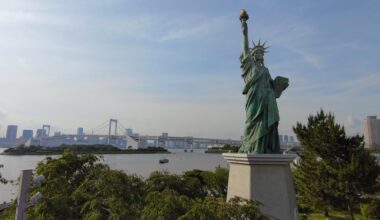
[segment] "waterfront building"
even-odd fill
[[[289,136],[289,139],[290,143],[294,143],[295,141],[294,140],[294,136]]]
[[[380,120],[379,118],[378,120],[376,116],[367,116],[365,120],[364,121],[364,137],[365,147],[368,148],[380,148]]]
[[[284,135],[283,137],[283,141],[284,143],[288,143],[289,141],[288,135]]]
[[[129,136],[132,136],[133,134],[133,129],[129,128],[125,129],[125,134]]]
[[[283,135],[279,135],[279,142],[282,143],[283,141]]]
[[[80,128],[77,128],[77,135],[84,135],[84,129],[82,127],[78,127]]]
[[[168,133],[162,133],[161,137],[167,139],[168,137]]]
[[[28,139],[33,138],[33,130],[25,130],[27,129],[23,130],[22,136],[24,139]]]
[[[127,135],[127,142],[126,142],[128,150],[129,149],[136,149],[140,148],[140,137],[138,136],[131,136]]]
[[[77,141],[79,142],[83,142],[84,140],[84,129],[82,127],[78,127],[80,128],[77,128]]]
[[[53,133],[55,134],[52,136],[61,136],[61,132],[57,131]]]
[[[12,143],[16,140],[17,136],[17,132],[18,126],[16,125],[9,125],[7,126],[6,137],[6,141],[10,143]]]

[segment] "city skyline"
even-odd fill
[[[161,1],[159,5],[148,1],[114,1],[105,2],[77,1],[4,1],[0,10],[0,27],[2,31],[0,38],[0,92],[2,96],[0,104],[0,136],[5,136],[6,125],[19,124],[19,130],[40,128],[44,124],[48,124],[65,133],[75,131],[77,127],[91,128],[110,117],[117,118],[127,126],[142,133],[157,134],[166,133],[181,136],[218,137],[240,139],[244,126],[244,96],[240,94],[243,86],[238,58],[242,49],[242,38],[238,16],[241,8],[246,8],[251,17],[249,21],[249,35],[252,40],[265,40],[271,47],[265,57],[265,62],[273,77],[281,75],[290,78],[290,86],[278,101],[281,120],[279,128],[280,133],[290,134],[297,121],[306,122],[308,116],[322,108],[335,114],[338,122],[344,125],[348,134],[363,133],[363,121],[367,115],[380,115],[380,103],[376,101],[380,92],[380,78],[377,54],[380,48],[378,24],[380,3],[368,1],[363,2],[349,1],[294,1],[290,4],[284,1],[193,1]]]
[[[56,130],[54,126],[44,124],[43,126],[47,126],[49,130],[49,134],[47,134],[46,128],[41,127],[34,129],[27,129],[29,128],[21,129],[20,130],[19,125],[15,124],[10,125],[6,125],[4,130],[5,136],[1,135],[2,132],[0,132],[0,139],[7,140],[15,141],[16,139],[24,137],[29,138],[37,138],[43,136],[50,137],[54,136],[67,135],[89,135],[93,134],[98,135],[107,135],[109,127],[109,124],[104,124],[103,122],[104,126],[99,129],[99,127],[93,129],[91,128],[77,127],[75,131],[69,131],[68,133],[64,133],[60,130]],[[147,136],[164,136],[169,134],[164,131],[158,134],[149,134],[142,131],[139,132],[132,129],[134,128],[126,128],[121,124],[122,128],[117,127],[116,132],[117,135],[125,135],[134,136],[138,135]],[[288,134],[284,134],[280,133],[279,138],[281,142],[294,142],[295,136]],[[114,135],[115,129],[114,124],[111,128],[111,134]],[[187,135],[180,135],[183,137],[194,137]],[[221,137],[211,137],[217,139],[219,138],[224,139]],[[204,136],[198,138],[209,138]],[[9,138],[10,133],[13,138]],[[242,137],[241,135],[240,139],[234,139],[239,141]],[[113,120],[118,120],[116,119],[110,119]]]
[[[175,148],[191,149],[196,148],[220,147],[226,145],[240,146],[243,139],[237,140],[218,138],[203,137],[183,136],[182,137],[169,135],[168,133],[164,132],[158,135],[141,134],[134,132],[132,128],[126,128],[116,119],[110,119],[108,123],[103,123],[96,128],[96,133],[92,128],[90,133],[85,133],[83,127],[78,127],[76,133],[65,134],[59,131],[55,131],[52,135],[51,125],[45,125],[36,131],[34,136],[34,130],[22,130],[22,134],[17,135],[18,133],[18,125],[7,125],[6,137],[0,137],[0,148],[3,147],[27,146],[26,147],[32,146],[55,147],[66,145],[112,145],[119,148],[131,148],[135,149],[140,148],[154,147]],[[280,134],[278,138],[282,149],[298,148],[300,145],[292,135]],[[107,128],[108,132],[104,132],[103,128]]]

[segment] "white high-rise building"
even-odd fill
[[[380,119],[376,119],[378,118],[375,116],[367,116],[365,120],[364,121],[364,135],[365,147],[368,148],[380,148]]]

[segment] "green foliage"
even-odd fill
[[[218,197],[206,197],[204,200],[200,199],[195,200],[192,205],[191,209],[184,215],[179,218],[179,220],[191,220],[195,219],[204,220],[209,220],[228,219],[226,211],[226,203],[224,198]]]
[[[177,192],[170,189],[166,189],[160,192],[157,191],[149,193],[146,198],[146,204],[142,212],[141,219],[144,220],[149,220],[153,219],[158,220],[174,220],[186,213],[191,206],[191,200],[187,196],[181,195]]]
[[[365,220],[380,219],[380,198],[378,197],[373,197],[367,202],[369,203],[362,204],[360,207],[361,213],[364,219]]]
[[[78,155],[69,150],[65,150],[61,156],[57,158],[48,157],[37,165],[36,171],[37,175],[43,175],[46,180],[40,187],[32,189],[31,196],[38,191],[42,193],[43,197],[39,203],[28,208],[27,213],[28,219],[43,220],[75,220],[79,219],[94,220],[157,219],[167,220],[176,219],[213,219],[218,220],[233,219],[237,220],[250,219],[266,219],[260,212],[258,202],[234,198],[227,203],[225,197],[227,189],[228,170],[220,167],[216,168],[214,172],[197,170],[188,171],[180,175],[172,175],[167,172],[153,172],[146,181],[134,175],[128,175],[121,171],[113,170],[101,162],[99,157],[92,155]],[[0,214],[0,219],[14,219],[15,204]]]
[[[238,152],[239,148],[239,146],[235,146],[228,144],[225,145],[221,148],[224,150],[225,150],[233,152]]]
[[[228,174],[228,170],[219,166],[217,167],[216,167],[214,172],[206,171],[205,170],[203,175],[206,183],[207,189],[207,190],[212,196],[217,197],[225,197],[227,194]]]
[[[1,172],[0,175],[0,184],[5,184],[8,182],[4,177],[3,179]],[[0,164],[0,168],[3,168],[3,164]]]
[[[360,136],[346,137],[344,128],[335,122],[335,118],[331,113],[325,114],[322,109],[316,116],[309,116],[307,125],[303,125],[299,122],[293,129],[302,146],[302,151],[300,155],[300,161],[295,170],[294,175],[294,181],[296,186],[297,198],[301,208],[309,207],[323,209],[327,210],[328,206],[340,209],[345,208],[352,215],[353,209],[361,200],[361,195],[368,193],[374,193],[376,190],[376,178],[379,174],[379,168],[376,163],[375,159],[368,151],[364,150],[363,141],[363,137]]]
[[[3,220],[14,220],[15,218],[15,214],[16,202],[14,201],[11,205],[11,206],[1,212],[0,213],[0,219]]]
[[[124,172],[120,171],[106,169],[98,170],[94,170],[89,174],[84,182],[74,191],[73,196],[74,200],[83,204],[80,212],[85,219],[100,219],[92,216],[103,216],[108,218],[106,219],[137,219],[139,215],[139,210],[141,210],[143,206],[144,192],[144,185],[140,178],[133,176],[127,176]]]
[[[205,153],[228,153],[226,152],[234,153],[238,152],[239,148],[239,146],[235,146],[227,144],[222,147],[213,147],[205,151]]]
[[[144,196],[143,192],[144,186],[142,181],[138,178],[134,176],[129,176],[120,171],[110,170],[107,165],[99,163],[99,158],[93,155],[83,155],[79,156],[68,150],[65,150],[61,157],[57,159],[48,158],[43,162],[39,163],[36,169],[38,175],[44,175],[47,181],[40,187],[33,190],[39,191],[43,194],[43,198],[41,202],[28,210],[28,217],[31,219],[92,219],[138,219],[139,211],[143,206],[143,200]]]
[[[243,199],[238,197],[236,197],[227,202],[223,198],[219,197],[207,197],[203,200],[198,199],[194,202],[192,208],[184,215],[179,218],[179,220],[190,220],[194,219],[205,220],[222,220],[226,219],[243,220],[251,219],[260,220],[264,220],[269,219],[260,213],[259,206],[261,204],[256,201]]]
[[[160,192],[166,189],[173,190],[192,199],[197,198],[203,198],[208,195],[211,195],[217,197],[225,197],[227,192],[228,174],[228,170],[224,168],[220,167],[216,167],[215,172],[208,171],[194,170],[185,172],[183,175],[172,175],[167,172],[163,171],[154,171],[146,181],[147,193],[156,191]]]

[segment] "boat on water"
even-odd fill
[[[160,159],[159,162],[161,164],[167,163],[170,161],[168,159],[164,158],[162,159]]]

